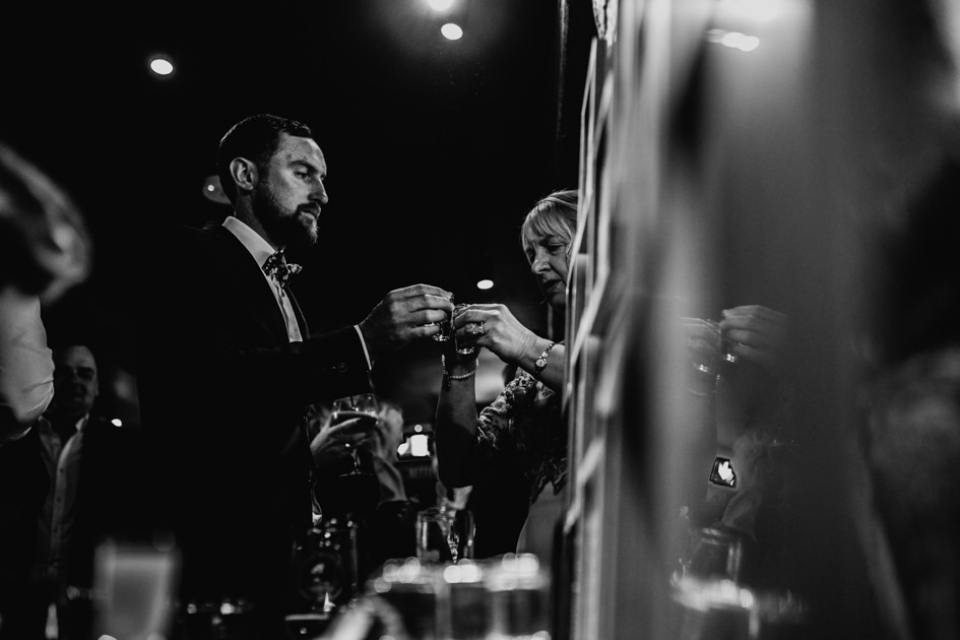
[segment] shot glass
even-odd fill
[[[446,342],[450,340],[452,336],[452,321],[448,318],[436,324],[440,327],[440,332],[432,336],[433,340],[437,342]]]
[[[456,336],[454,332],[454,337],[457,353],[464,355],[468,355],[474,353],[476,349],[473,345],[461,347],[456,341]],[[454,310],[453,317],[458,316],[471,305],[465,304],[457,304]],[[452,324],[452,318],[451,320],[451,326]]]
[[[456,308],[454,314],[437,323],[432,323],[440,327],[440,332],[432,336],[433,340],[437,342],[446,342],[450,340],[452,336],[452,321],[453,315],[456,315]],[[453,300],[451,297],[451,303]]]

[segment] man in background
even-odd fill
[[[0,452],[8,460],[16,459],[40,471],[32,479],[43,495],[40,507],[18,552],[31,562],[28,577],[20,583],[20,604],[7,616],[11,631],[24,640],[44,638],[56,631],[60,640],[85,637],[92,623],[89,596],[93,583],[95,550],[104,540],[148,540],[153,528],[149,520],[150,501],[141,465],[144,458],[138,429],[116,426],[94,409],[101,389],[97,362],[91,349],[84,344],[70,344],[54,348],[54,398],[46,412],[24,435],[3,445]]]

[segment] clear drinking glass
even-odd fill
[[[490,601],[484,582],[484,566],[469,559],[463,559],[456,563],[446,565],[443,570],[443,578],[445,584],[448,608],[444,616],[447,623],[447,635],[450,640],[488,640],[491,623]]]
[[[487,567],[485,580],[491,624],[487,640],[549,640],[551,633],[551,582],[549,574],[534,554],[508,554]]]
[[[403,625],[410,637],[420,640],[446,640],[446,624],[442,613],[445,609],[446,592],[442,577],[442,568],[438,565],[422,564],[417,558],[409,558],[402,561],[388,560],[383,566],[379,575],[370,580],[367,593],[373,593],[395,607],[401,616]]]
[[[475,352],[475,347],[473,346],[460,347],[459,344],[456,344],[456,349],[459,354],[464,355],[468,355]],[[453,316],[454,318],[459,315],[471,305],[465,304],[457,304],[454,310]],[[453,335],[456,342],[456,335],[454,331]]]
[[[167,634],[172,618],[172,602],[178,559],[174,552],[146,546],[105,543],[96,549],[95,568],[95,593],[96,627],[94,637],[105,635],[136,640]]]
[[[470,511],[454,509],[446,506],[437,506],[422,510],[417,514],[416,527],[417,544],[416,548],[417,558],[423,563],[445,563],[473,557],[474,525]]]
[[[335,425],[353,418],[364,418],[375,422],[379,420],[379,404],[374,393],[367,392],[343,397],[334,400],[331,409],[331,424]],[[359,450],[353,446],[351,453],[353,460],[353,470],[349,473],[356,474],[361,473],[361,463]]]
[[[456,310],[452,315],[448,316],[443,320],[437,323],[431,323],[439,326],[440,332],[432,336],[433,340],[439,342],[446,342],[450,340],[452,336],[452,321],[453,315],[456,315]],[[454,300],[451,296],[451,302]]]
[[[379,419],[379,405],[375,393],[361,393],[340,398],[334,401],[332,405],[332,420],[335,424],[354,417],[366,417],[375,419]]]

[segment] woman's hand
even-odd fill
[[[474,304],[468,306],[453,319],[453,329],[456,336],[456,343],[459,348],[485,347],[507,363],[520,364],[523,357],[534,353],[537,336],[518,321],[508,307],[502,304]]]
[[[758,365],[769,373],[779,375],[783,364],[788,328],[788,317],[784,314],[759,305],[744,305],[722,311],[723,319],[719,324],[725,352],[745,361]]]

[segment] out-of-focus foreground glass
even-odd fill
[[[376,576],[369,580],[364,595],[344,609],[320,639],[351,638],[381,638],[385,636],[423,640],[548,640],[551,636],[551,576],[533,554],[507,555],[483,561],[462,560],[455,563],[423,563],[415,558],[388,562]]]

